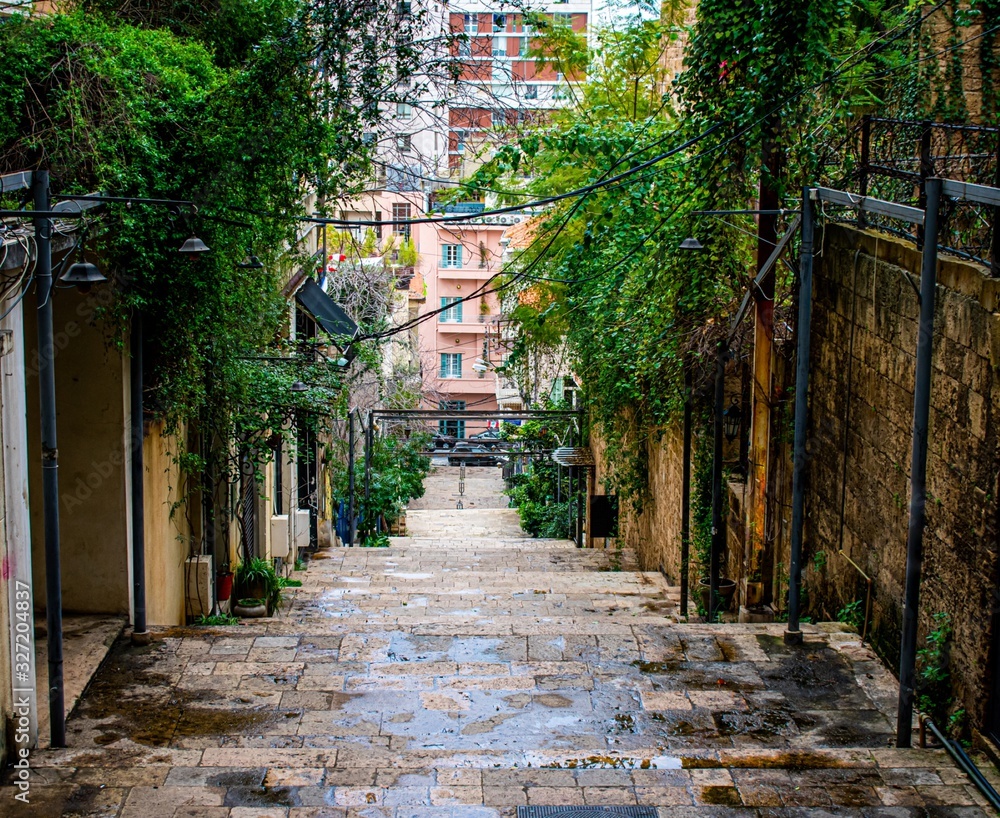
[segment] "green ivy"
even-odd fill
[[[203,469],[223,484],[237,481],[242,466],[269,459],[274,436],[321,428],[323,418],[344,413],[351,372],[378,368],[378,346],[363,347],[348,374],[305,353],[293,364],[266,360],[304,352],[277,340],[287,335],[287,303],[281,288],[292,272],[310,264],[299,244],[306,186],[316,191],[321,203],[360,189],[372,168],[362,132],[378,126],[381,110],[399,95],[400,80],[435,67],[413,45],[423,12],[401,15],[395,0],[315,4],[299,0],[154,0],[146,4],[112,0],[82,0],[78,8],[45,16],[4,17],[0,29],[0,172],[49,168],[54,195],[102,191],[117,195],[193,201],[197,209],[179,212],[153,205],[110,205],[96,216],[87,250],[97,256],[113,294],[96,316],[121,348],[137,313],[142,313],[146,354],[147,407],[165,421],[168,432],[197,432],[203,442],[174,455],[196,488]],[[176,248],[195,231],[213,250],[193,260],[180,257]],[[239,268],[251,246],[265,268]],[[295,380],[308,384],[307,392],[290,392]]]

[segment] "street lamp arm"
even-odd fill
[[[196,208],[196,204],[188,200],[149,198],[126,196],[111,196],[99,194],[87,194],[77,195],[63,194],[52,196],[53,199],[65,201],[87,201],[111,203],[138,204]]]

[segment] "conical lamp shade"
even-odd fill
[[[72,265],[60,276],[59,281],[65,284],[80,286],[89,286],[94,284],[106,282],[106,277],[102,274],[97,266],[89,262],[79,262]]]
[[[211,251],[210,249],[201,239],[194,235],[191,235],[176,252],[187,255],[195,255]]]

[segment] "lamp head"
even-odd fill
[[[195,256],[204,253],[209,252],[210,248],[199,238],[192,234],[182,245],[177,252],[184,255]]]
[[[291,384],[290,391],[293,393],[301,393],[306,392],[310,389],[304,382],[297,380]]]
[[[723,420],[724,434],[728,442],[731,442],[739,435],[742,418],[742,412],[739,406],[737,399],[733,397],[731,405],[723,412]]]
[[[680,245],[680,249],[687,251],[699,251],[704,250],[704,247],[698,239],[694,237],[685,238]]]
[[[76,285],[81,292],[88,292],[92,285],[107,282],[106,278],[94,264],[89,262],[77,262],[72,265],[60,276],[59,281],[65,284]]]
[[[250,252],[246,260],[236,265],[239,269],[262,269],[264,266],[257,256]]]

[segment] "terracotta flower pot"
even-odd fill
[[[216,582],[216,593],[218,601],[225,601],[229,600],[232,594],[234,576],[232,572],[220,572],[217,573]]]

